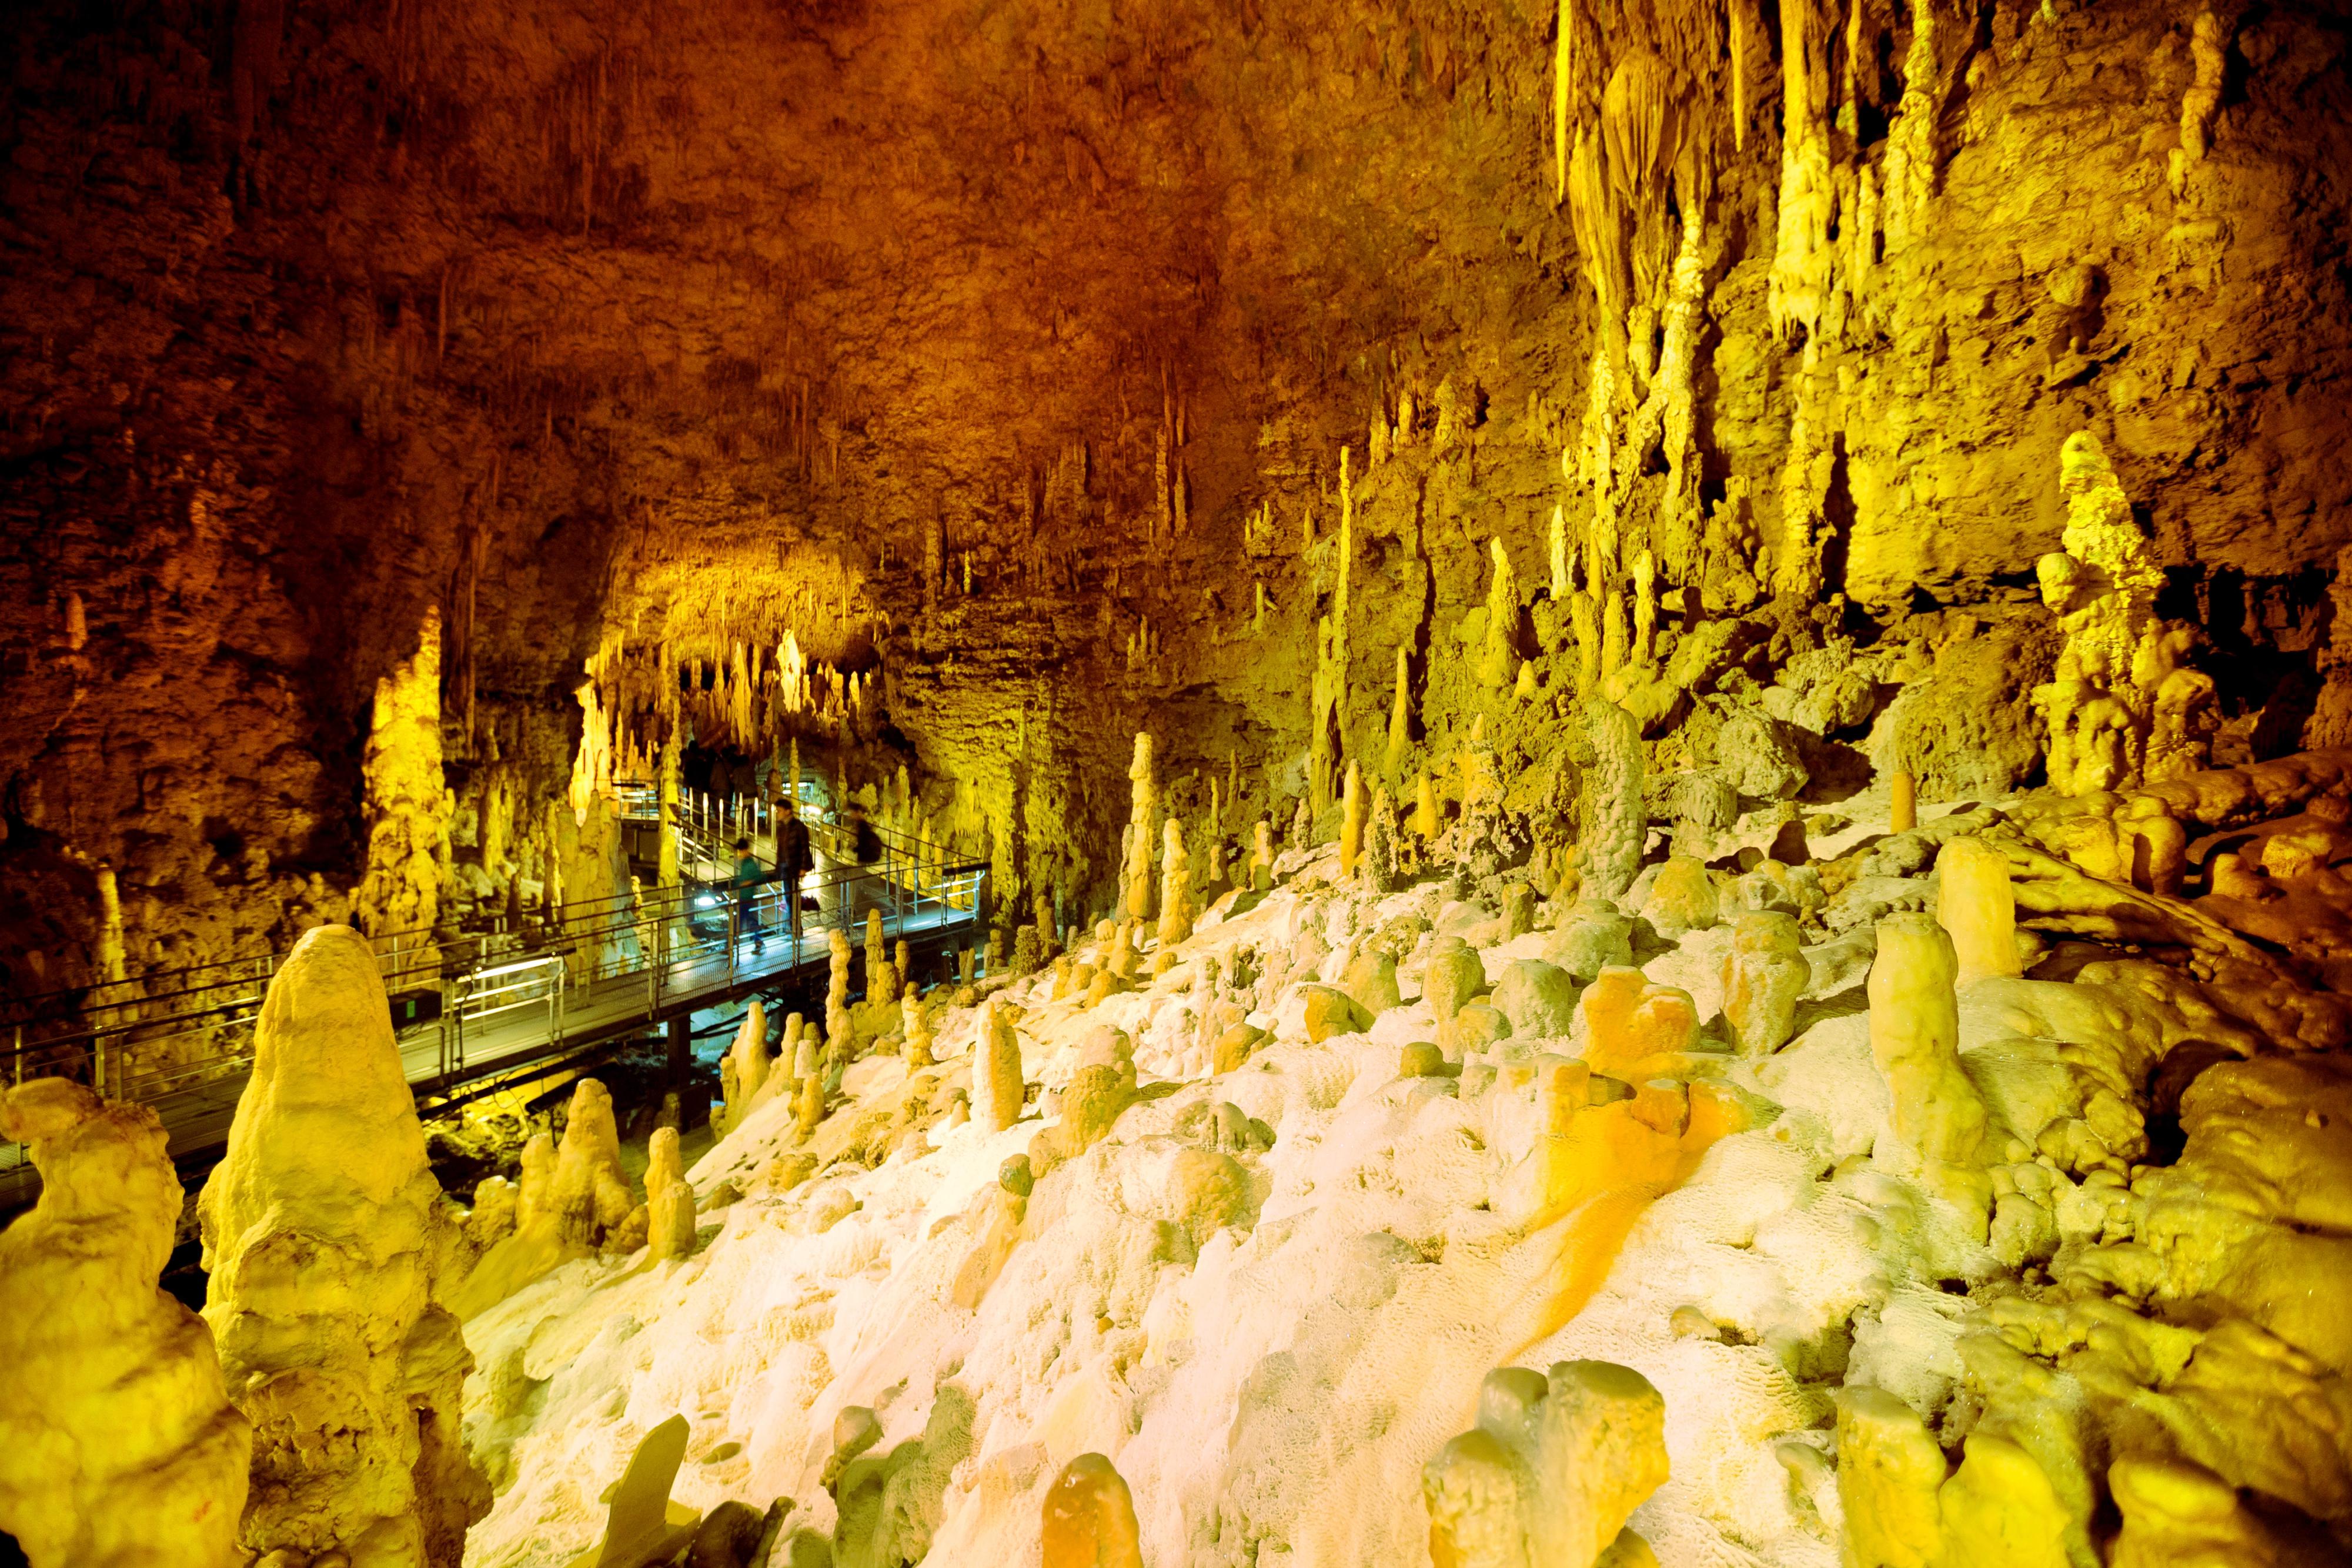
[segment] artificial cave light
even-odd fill
[[[1822,0],[1117,8],[697,7],[29,4],[0,150],[0,574],[13,610],[0,660],[0,1557],[46,1568],[2310,1568],[2352,1559],[2352,330],[2339,251],[2352,207],[2352,47],[2317,11],[2132,0]]]

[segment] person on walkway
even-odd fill
[[[778,802],[775,822],[775,876],[784,883],[783,901],[796,959],[801,934],[801,889],[803,877],[815,867],[807,826],[798,819],[793,802],[786,799]]]
[[[845,925],[856,922],[866,909],[885,904],[879,875],[868,869],[883,859],[884,846],[863,805],[855,800],[848,805],[845,827],[851,860],[861,869],[844,889],[848,895],[842,907]]]
[[[747,836],[735,841],[734,849],[739,858],[732,881],[736,894],[738,941],[747,936],[751,939],[754,955],[763,952],[764,941],[756,904],[757,888],[771,878],[771,874],[751,852],[751,841]]]

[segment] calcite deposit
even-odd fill
[[[52,1077],[17,1086],[0,1095],[0,1133],[28,1146],[45,1181],[38,1204],[0,1233],[0,1527],[33,1568],[120,1568],[164,1563],[217,1568],[239,1562],[238,1524],[247,1504],[251,1424],[225,1389],[221,1362],[205,1322],[158,1288],[184,1199],[152,1110],[101,1102],[87,1089]]]
[[[1856,0],[929,5],[26,3],[0,138],[0,1192],[28,1209],[0,1241],[0,1524],[35,1563],[556,1565],[1391,1564],[1976,1568],[2338,1562],[2352,1551],[2352,46],[2328,6]],[[168,1302],[176,1166],[202,1182],[203,1318]]]

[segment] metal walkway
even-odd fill
[[[971,938],[984,907],[985,864],[944,862],[937,848],[883,836],[882,860],[825,865],[827,849],[847,854],[841,834],[812,823],[822,868],[803,879],[803,937],[790,939],[783,887],[771,882],[753,893],[747,919],[731,890],[691,885],[566,904],[509,926],[501,916],[482,932],[401,933],[373,938],[408,1077],[423,1106],[522,1068],[550,1067],[694,1012],[790,985],[828,966],[832,928],[845,928],[859,948],[869,911],[880,913],[885,939],[929,960]],[[109,1097],[148,1103],[161,1114],[184,1172],[222,1147],[251,1067],[254,1025],[281,953],[261,957],[165,973],[0,1006],[8,1082],[60,1074],[89,1082]],[[39,1186],[22,1145],[0,1143],[0,1212],[32,1202]],[[717,822],[697,833],[701,858],[719,859]]]

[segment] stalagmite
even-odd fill
[[[1401,645],[1397,651],[1394,693],[1388,729],[1383,771],[1388,779],[1401,785],[1405,759],[1410,751],[1409,721],[1408,649]]]
[[[127,977],[127,956],[123,917],[118,874],[112,866],[102,862],[96,868],[95,880],[100,906],[100,920],[95,967],[101,984],[119,987]]]
[[[1362,781],[1358,765],[1351,758],[1346,774],[1342,794],[1342,815],[1339,841],[1339,870],[1342,877],[1353,875],[1361,849],[1363,831],[1363,802]]]
[[[254,1490],[237,1535],[252,1552],[344,1550],[361,1563],[457,1568],[467,1526],[488,1511],[489,1490],[467,1462],[457,1434],[460,1386],[472,1364],[454,1315],[436,1303],[440,1194],[431,1172],[373,955],[355,931],[329,925],[307,933],[270,982],[257,1030],[253,1073],[239,1101],[225,1155],[198,1199],[205,1269],[214,1276],[205,1315],[216,1335],[230,1396],[254,1423]],[[315,1434],[339,1434],[322,1449]]]
[[[663,1125],[655,1129],[649,1138],[646,1185],[650,1256],[656,1261],[690,1255],[696,1245],[695,1194],[684,1179],[677,1128]]]
[[[866,994],[869,999],[879,1000],[895,997],[898,992],[898,983],[894,967],[889,960],[880,909],[868,909],[865,932]]]
[[[854,1029],[851,1021],[849,996],[853,950],[847,934],[837,926],[829,933],[829,976],[824,1033],[837,1050],[846,1052],[854,1047]]]
[[[197,1316],[158,1288],[184,1200],[161,1121],[152,1109],[100,1101],[87,1089],[59,1078],[37,1078],[0,1093],[0,1138],[25,1144],[43,1179],[37,1203],[0,1233],[0,1528],[32,1568],[225,1568],[242,1560],[235,1537],[247,1498],[250,1427],[230,1403],[212,1337]]]
[[[1636,1508],[1668,1478],[1664,1398],[1648,1380],[1629,1367],[1596,1360],[1556,1363],[1548,1375],[1515,1366],[1490,1372],[1479,1394],[1476,1427],[1449,1441],[1423,1469],[1423,1490],[1431,1522],[1429,1550],[1436,1568],[1591,1568],[1604,1562],[1630,1566],[1648,1557],[1647,1546],[1625,1524]]]
[[[1577,999],[1578,1011],[1585,1026],[1586,1044],[1582,1060],[1593,1071],[1617,1075],[1640,1074],[1654,1058],[1688,1051],[1696,1039],[1698,1019],[1693,997],[1677,988],[1652,984],[1637,967],[1604,967]]]
[[[1554,604],[1564,607],[1573,590],[1570,549],[1564,507],[1555,505],[1551,515],[1548,538],[1548,549],[1550,580],[1549,596]]]
[[[1922,914],[1895,914],[1878,923],[1876,953],[1867,981],[1871,1051],[1892,1099],[1891,1124],[1903,1155],[1937,1188],[1958,1202],[1975,1188],[1969,1168],[1978,1160],[1988,1124],[1985,1104],[1959,1063],[1958,1009],[1954,988],[1957,962],[1952,940],[1932,917]]]
[[[367,871],[353,896],[354,917],[367,932],[382,934],[421,931],[435,925],[438,914],[442,859],[453,805],[443,778],[439,695],[441,630],[438,606],[427,609],[415,653],[377,682],[363,765],[368,823]]]
[[[2032,693],[2048,727],[2047,772],[2053,789],[2075,796],[2183,776],[2206,765],[2214,692],[2211,678],[2179,663],[2192,633],[2166,626],[2155,613],[2164,575],[2098,441],[2084,431],[2069,437],[2061,452],[2061,489],[2068,504],[2063,550],[2042,556],[2036,565],[2043,602],[2056,614],[2065,640],[2053,680]]]
[[[1139,1528],[1129,1490],[1109,1459],[1098,1453],[1086,1453],[1069,1461],[1047,1493],[1043,1508],[1043,1568],[1143,1568]]]
[[[1622,896],[1638,874],[1648,832],[1644,787],[1645,766],[1638,725],[1623,708],[1596,697],[1584,705],[1585,736],[1595,758],[1583,793],[1587,813],[1584,838],[1589,880],[1598,894],[1613,899]]]
[[[1414,813],[1412,819],[1412,831],[1425,842],[1434,839],[1440,830],[1441,823],[1432,779],[1425,768],[1420,772],[1416,784]]]
[[[728,1058],[733,1068],[736,1096],[730,1099],[730,1109],[747,1109],[765,1083],[772,1064],[766,1050],[766,1027],[762,1004],[756,997],[749,1002]]]
[[[1253,836],[1253,851],[1250,865],[1250,885],[1255,891],[1264,892],[1271,889],[1274,857],[1272,839],[1273,828],[1271,820],[1261,818],[1255,827]]]
[[[657,807],[658,832],[656,878],[661,888],[675,889],[681,884],[678,818],[681,796],[680,772],[682,743],[674,727],[662,742]]]
[[[1025,1092],[1021,1046],[1015,1025],[1020,1010],[1010,1003],[993,997],[984,1004],[977,1023],[971,1063],[971,1118],[983,1133],[998,1133],[1011,1127],[1020,1119]]]
[[[1897,770],[1891,775],[1890,784],[1889,829],[1892,832],[1910,831],[1917,826],[1916,801],[1916,780],[1915,775],[1908,771]]]
[[[1132,802],[1127,838],[1122,906],[1129,917],[1139,920],[1150,915],[1151,859],[1158,798],[1151,737],[1147,731],[1137,734],[1129,776],[1132,788]]]
[[[1946,842],[1936,860],[1938,883],[1937,920],[1950,938],[1956,954],[1956,983],[1963,987],[1983,977],[2017,976],[2023,972],[2015,937],[2015,904],[2008,859],[2000,850],[1976,836],[1961,836]]]
[[[1796,917],[1784,913],[1759,911],[1742,915],[1735,924],[1733,946],[1724,963],[1724,1015],[1735,1046],[1744,1056],[1758,1057],[1771,1054],[1790,1040],[1798,1003],[1811,979],[1811,967],[1801,952],[1802,939]]]
[[[583,680],[574,694],[583,716],[583,733],[566,794],[578,826],[586,825],[590,810],[599,795],[610,796],[613,787],[614,759],[611,715],[604,709],[594,679]]]
[[[1385,785],[1375,789],[1364,836],[1364,847],[1360,868],[1366,881],[1379,893],[1395,892],[1402,884],[1402,877],[1399,862],[1399,846],[1395,823],[1395,808]]]
[[[934,1039],[929,1018],[917,986],[909,981],[905,987],[901,1001],[905,1061],[910,1069],[930,1065],[934,1059]]]
[[[1165,822],[1160,912],[1157,936],[1161,955],[1172,957],[1172,949],[1190,936],[1196,911],[1192,901],[1190,862],[1181,820],[1172,815]]]
[[[1489,687],[1502,686],[1513,680],[1518,668],[1517,627],[1520,607],[1516,576],[1499,535],[1489,539],[1491,575],[1486,607],[1486,621],[1478,670],[1479,677]]]

